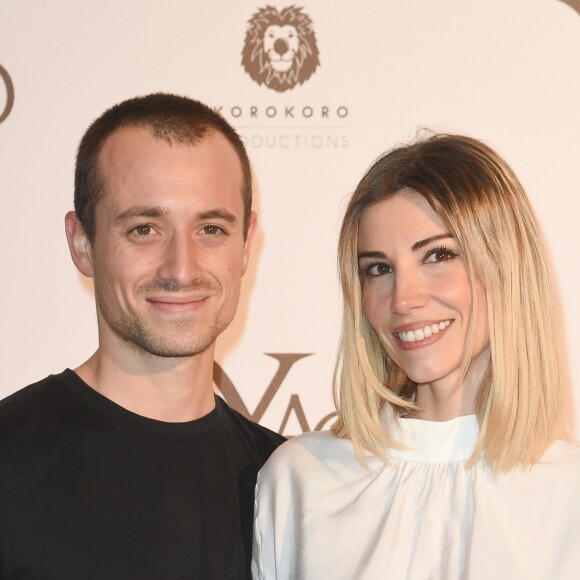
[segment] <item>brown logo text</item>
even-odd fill
[[[5,86],[6,92],[6,99],[5,104],[3,109],[0,109],[0,123],[2,123],[9,115],[12,109],[14,102],[14,87],[10,76],[4,67],[0,66],[0,76]]]
[[[243,415],[256,422],[260,422],[265,412],[274,398],[293,365],[298,361],[313,354],[311,353],[275,353],[265,353],[278,361],[278,368],[254,411],[250,412],[232,381],[219,365],[214,362],[213,381],[229,405]],[[335,412],[329,413],[319,420],[311,427],[307,419],[298,394],[292,394],[278,430],[283,435],[290,418],[293,413],[302,431],[320,430],[328,426],[330,421],[337,416]]]

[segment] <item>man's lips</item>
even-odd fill
[[[202,295],[186,296],[156,296],[147,298],[146,301],[156,309],[166,312],[184,312],[197,309],[197,308],[201,307],[210,296],[207,294]]]

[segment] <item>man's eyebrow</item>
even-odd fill
[[[219,209],[215,209],[202,212],[199,214],[199,218],[203,220],[210,219],[220,219],[234,224],[238,221],[235,215],[225,209],[221,208]]]
[[[167,215],[168,209],[157,206],[134,206],[120,213],[114,220],[114,225],[120,225],[130,220],[137,218],[157,218]],[[211,219],[220,219],[232,223],[238,222],[235,216],[229,211],[219,208],[198,213],[198,219],[204,220]]]
[[[411,247],[412,251],[416,251],[420,249],[431,242],[436,241],[442,239],[446,239],[453,238],[452,234],[446,233],[443,234],[435,235],[417,242]]]
[[[116,226],[132,219],[146,217],[152,218],[161,217],[167,213],[167,210],[163,208],[155,206],[154,207],[148,206],[134,206],[122,212],[115,218],[114,223]]]

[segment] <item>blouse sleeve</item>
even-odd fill
[[[299,559],[299,547],[297,540],[300,528],[300,493],[301,483],[295,480],[300,476],[300,466],[296,465],[295,447],[290,440],[277,449],[259,473],[256,486],[255,497],[253,552],[251,569],[253,580],[292,580],[299,576],[296,566]]]

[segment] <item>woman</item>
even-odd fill
[[[372,166],[358,186],[346,210],[339,243],[339,262],[344,301],[344,320],[335,383],[335,398],[339,417],[331,432],[305,434],[279,447],[260,474],[257,487],[253,572],[255,578],[304,579],[580,579],[580,449],[565,442],[564,407],[567,388],[554,296],[546,254],[530,204],[514,173],[494,151],[477,140],[459,136],[439,135],[387,153]]]

